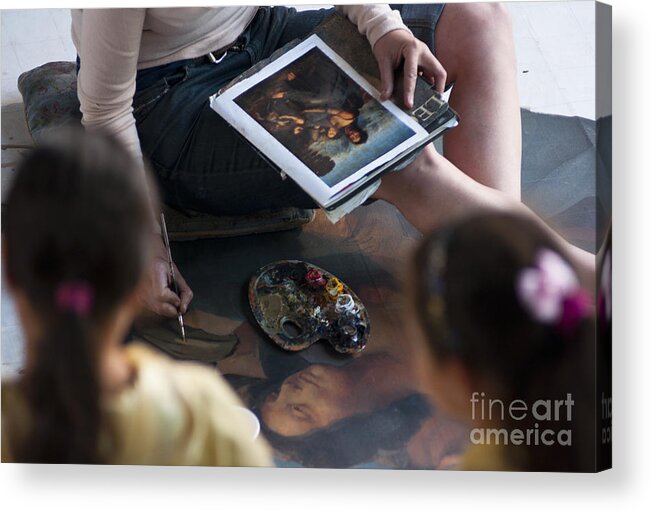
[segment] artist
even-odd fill
[[[232,79],[291,40],[305,36],[332,11],[326,10],[300,12],[286,7],[235,6],[211,8],[72,10],[72,36],[80,58],[78,91],[85,128],[113,133],[136,155],[144,154],[155,168],[166,202],[180,207],[219,214],[237,214],[284,206],[315,207],[311,199],[290,180],[282,180],[209,106],[207,98]],[[444,158],[430,145],[406,169],[386,176],[372,197],[393,203],[415,227],[424,232],[478,208],[522,211],[534,215],[519,202],[520,184],[521,133],[514,46],[510,22],[506,9],[497,3],[478,4],[422,5],[371,5],[338,7],[368,39],[381,71],[383,99],[390,97],[394,88],[394,69],[405,66],[404,103],[411,107],[416,76],[420,73],[440,91],[454,82],[449,104],[460,113],[462,123],[445,137]],[[178,270],[179,297],[168,288],[168,262],[161,239],[155,236],[159,257],[151,267],[143,303],[156,313],[171,316],[186,310],[193,293]],[[585,255],[583,268],[590,270],[592,259]]]

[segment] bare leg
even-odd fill
[[[459,113],[461,120],[460,125],[447,133],[444,139],[444,153],[447,159],[468,175],[480,183],[499,190],[516,199],[520,198],[521,152],[521,123],[516,71],[516,56],[509,13],[502,5],[493,3],[476,4],[447,4],[437,25],[436,34],[436,55],[448,74],[448,81],[455,81],[450,97],[450,105]]]
[[[386,175],[374,197],[386,200],[398,208],[408,221],[423,233],[470,214],[483,211],[509,211],[530,217],[555,237],[574,261],[586,286],[594,284],[595,256],[569,244],[520,201],[521,149],[521,130],[519,100],[517,90],[515,51],[508,12],[499,4],[447,4],[437,26],[436,35],[436,55],[448,74],[448,79],[455,82],[449,102],[460,114],[461,124],[446,134],[444,142],[444,157],[436,152],[433,145],[428,146],[411,165],[399,172]]]
[[[545,224],[539,217],[520,201],[504,193],[477,182],[461,171],[443,156],[437,153],[431,143],[413,163],[399,172],[387,174],[374,197],[389,202],[398,208],[408,221],[420,231],[425,233],[470,214],[479,212],[504,211],[518,213],[534,219],[561,243],[578,268],[585,285],[594,286],[594,275],[595,259],[593,255],[571,245]]]

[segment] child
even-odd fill
[[[94,463],[172,465],[271,465],[268,445],[260,439],[253,441],[235,395],[215,371],[193,364],[176,362],[144,346],[121,344],[139,308],[136,296],[150,257],[153,217],[144,174],[122,145],[95,135],[74,132],[54,143],[33,149],[21,163],[6,204],[3,252],[5,275],[24,330],[26,346],[26,363],[23,375],[15,382],[2,382],[2,461],[45,463]]]
[[[461,464],[461,469],[567,471],[594,471],[594,388],[594,338],[592,297],[580,286],[575,270],[560,247],[533,222],[510,214],[492,214],[467,219],[455,225],[438,231],[425,238],[416,253],[411,274],[411,309],[415,314],[417,336],[425,338],[427,347],[422,369],[433,398],[442,409],[471,425],[469,445]]]

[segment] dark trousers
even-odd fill
[[[238,50],[230,52],[219,64],[210,63],[207,59],[195,59],[177,62],[139,71],[133,106],[142,149],[157,176],[165,202],[183,208],[217,214],[232,215],[288,206],[314,208],[316,203],[290,179],[284,179],[209,106],[208,98],[234,78],[290,41],[304,37],[331,13],[331,9],[297,12],[291,7],[261,7],[253,21],[241,36]],[[434,31],[443,8],[443,4],[393,5],[400,11],[406,25],[434,51]]]

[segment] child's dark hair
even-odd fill
[[[50,463],[102,463],[98,448],[98,438],[101,425],[98,330],[104,328],[119,304],[136,289],[149,258],[149,243],[153,224],[152,212],[155,202],[144,172],[132,156],[117,142],[99,135],[74,130],[63,134],[31,150],[21,162],[9,194],[4,214],[5,270],[11,286],[25,297],[39,320],[40,333],[20,384],[29,410],[29,429],[16,433],[17,441],[11,448],[16,461]]]
[[[473,374],[491,383],[491,390],[477,389],[489,398],[499,399],[506,403],[522,399],[530,408],[538,399],[561,400],[571,393],[574,404],[572,421],[558,421],[548,428],[573,430],[571,446],[552,445],[514,446],[509,443],[504,451],[511,465],[526,470],[588,471],[594,469],[594,401],[593,397],[594,335],[593,315],[589,312],[576,321],[570,331],[560,329],[558,324],[537,321],[524,304],[515,284],[524,269],[533,267],[542,251],[548,250],[558,255],[571,267],[568,258],[556,242],[536,222],[511,214],[500,213],[471,217],[433,233],[424,239],[416,252],[412,269],[412,305],[425,334],[429,349],[438,360],[456,358]],[[523,421],[515,421],[507,413],[503,425],[507,430],[536,428],[536,422],[530,412]]]

